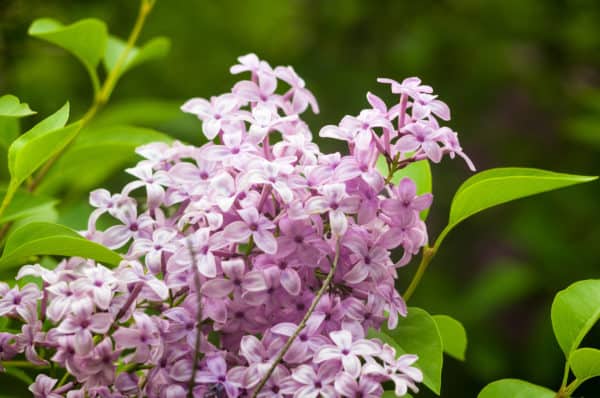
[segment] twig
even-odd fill
[[[200,288],[201,288],[199,272],[196,259],[196,254],[189,238],[187,241],[188,249],[190,253],[192,261],[192,266],[194,274],[194,281],[196,290],[197,304],[197,313],[196,336],[193,365],[192,363],[192,371],[188,386],[188,391],[187,398],[194,398],[193,390],[195,386],[195,375],[198,368],[198,363],[200,359],[201,322],[202,316],[201,299]]]
[[[339,261],[340,253],[340,245],[339,238],[336,242],[336,248],[335,257],[331,265],[331,268],[320,289],[311,304],[308,310],[295,331],[288,339],[284,346],[265,375],[263,377],[250,398],[256,398],[261,390],[265,385],[270,377],[289,349],[302,330],[304,329],[308,320],[314,311],[324,293],[327,290],[334,275]]]

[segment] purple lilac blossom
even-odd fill
[[[418,357],[411,354],[399,355],[392,347],[367,337],[368,328],[395,327],[408,312],[404,301],[394,286],[399,272],[427,242],[427,228],[418,215],[432,204],[432,194],[418,195],[414,181],[407,177],[395,184],[375,166],[380,156],[403,165],[420,160],[439,162],[444,155],[459,156],[473,169],[453,130],[438,123],[450,119],[450,109],[433,94],[433,89],[414,77],[400,82],[381,78],[399,98],[391,107],[372,93],[366,94],[370,107],[320,130],[320,136],[347,141],[348,153],[322,153],[300,113],[319,110],[316,100],[292,67],[273,67],[249,53],[230,69],[233,74],[250,73],[250,79],[238,82],[230,92],[208,99],[192,98],[181,107],[202,121],[201,131],[210,142],[200,147],[178,143],[152,143],[137,149],[143,160],[126,171],[135,178],[116,195],[100,188],[89,195],[93,208],[84,236],[123,253],[123,262],[113,269],[83,258],[64,259],[52,271],[37,264],[24,266],[17,277],[39,278],[43,283],[12,287],[0,282],[0,315],[21,326],[0,334],[0,371],[16,357],[38,365],[52,364],[57,380],[41,372],[29,389],[36,398],[110,397],[186,398],[191,387],[193,397],[250,397],[306,314],[337,254],[340,259],[328,291],[317,304],[306,325],[272,373],[258,397],[377,397],[383,394],[382,382],[394,383],[396,396],[403,396],[424,379],[421,371],[413,366]],[[96,221],[112,217],[114,225],[103,231]]]

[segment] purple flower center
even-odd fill
[[[252,231],[257,231],[258,229],[258,224],[256,223],[250,223],[249,225],[249,229]]]
[[[314,384],[315,388],[320,389],[322,388],[322,384],[321,381],[316,381]]]
[[[294,237],[294,242],[298,244],[302,244],[304,240],[304,237],[303,237],[299,235],[298,235]]]
[[[131,223],[129,228],[130,230],[131,231],[136,232],[134,231],[138,231],[139,227],[137,223],[133,222],[135,223]]]
[[[350,351],[349,350],[345,348],[346,349],[344,349],[341,351],[342,355],[346,356],[350,354]]]

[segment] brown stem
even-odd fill
[[[188,391],[187,398],[194,398],[195,377],[198,367],[198,363],[200,359],[201,324],[202,316],[201,298],[200,289],[201,288],[200,277],[196,259],[196,254],[190,240],[186,241],[192,260],[192,267],[194,275],[194,282],[196,290],[197,304],[196,342],[195,343],[194,356],[191,376],[188,385]]]
[[[336,242],[336,250],[334,259],[331,265],[331,268],[320,289],[311,304],[311,305],[292,336],[290,336],[282,349],[267,372],[262,378],[260,382],[252,394],[251,398],[256,398],[261,390],[265,385],[270,377],[289,349],[302,330],[304,329],[308,320],[314,311],[324,293],[328,288],[335,273],[340,255],[340,248],[339,239]]]

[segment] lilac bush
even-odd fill
[[[249,53],[230,69],[233,74],[248,74],[249,79],[237,82],[229,94],[188,100],[181,109],[199,117],[207,143],[199,148],[179,142],[146,144],[136,151],[144,158],[127,172],[136,178],[115,195],[101,188],[89,195],[93,210],[84,236],[123,253],[123,260],[114,270],[94,260],[75,257],[61,261],[53,270],[35,264],[22,267],[17,278],[37,277],[42,283],[11,287],[0,283],[0,315],[21,331],[0,334],[0,361],[8,365],[22,354],[27,361],[53,372],[41,372],[29,388],[35,398],[118,397],[380,397],[383,393],[382,382],[393,383],[396,397],[417,389],[424,376],[415,364],[417,355],[401,353],[381,340],[367,336],[369,329],[395,328],[407,314],[407,305],[394,286],[400,272],[428,241],[427,227],[419,214],[431,206],[432,193],[418,195],[415,182],[407,177],[394,184],[393,176],[409,164],[425,159],[438,163],[444,155],[461,156],[472,170],[474,165],[464,153],[453,130],[440,124],[450,119],[449,107],[416,77],[403,80],[377,79],[398,95],[398,102],[389,106],[373,93],[366,94],[370,107],[320,130],[319,135],[347,142],[348,154],[321,152],[301,114],[309,108],[318,113],[318,103],[292,67],[273,67]],[[386,160],[387,172],[376,167],[379,158]],[[109,220],[113,225],[104,230],[98,225]]]

